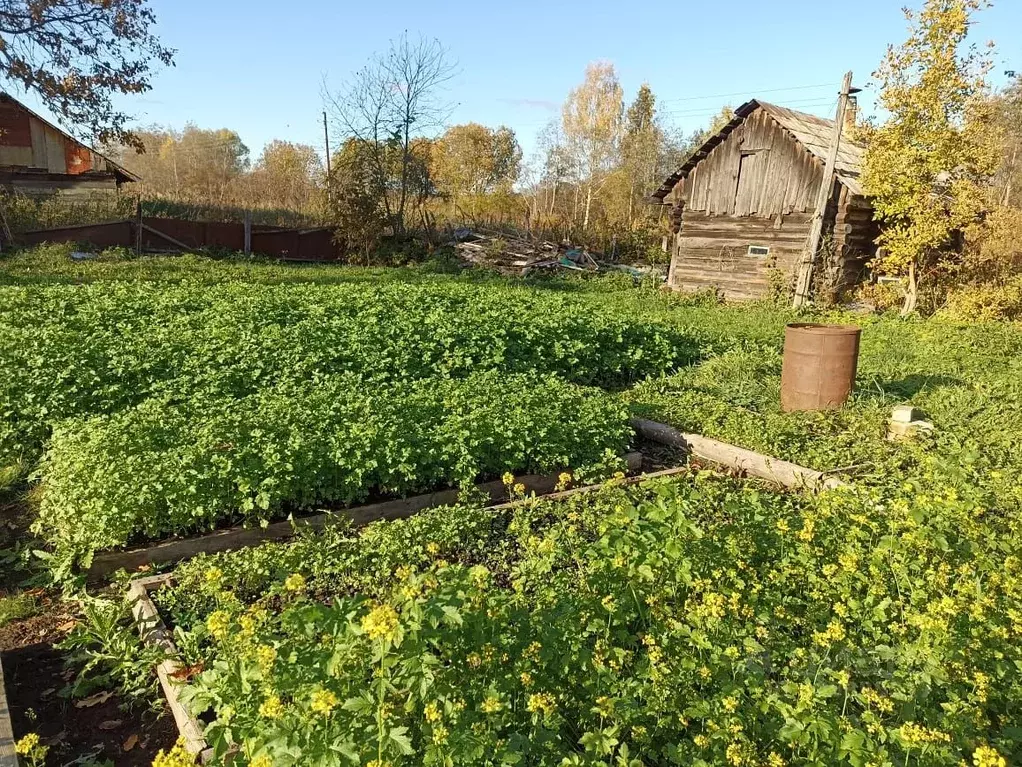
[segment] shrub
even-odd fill
[[[950,293],[945,306],[939,313],[946,318],[964,322],[982,321],[1013,320],[1022,319],[1022,277],[1017,277],[1005,283],[997,285],[991,284],[962,287]]]

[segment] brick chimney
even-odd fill
[[[857,97],[851,94],[848,98],[844,116],[843,132],[850,133],[855,129],[857,116]]]

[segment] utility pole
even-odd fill
[[[833,189],[834,173],[840,141],[850,94],[857,93],[859,89],[852,89],[852,71],[845,74],[840,94],[822,180],[816,202],[816,206],[805,248],[800,263],[793,306],[797,308],[807,303],[810,297],[812,274],[821,241],[826,208]]]
[[[330,202],[331,196],[331,160],[328,128],[327,115],[325,109],[322,114],[323,120],[324,137],[325,143],[326,165],[326,171],[327,175],[326,180],[327,194],[328,202]]]

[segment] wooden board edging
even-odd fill
[[[181,701],[179,695],[182,684],[175,681],[175,676],[182,667],[178,659],[178,651],[155,605],[149,595],[149,590],[168,584],[172,578],[169,574],[136,579],[130,582],[128,593],[132,603],[131,609],[143,643],[162,649],[166,657],[155,669],[166,700],[186,749],[204,765],[212,753],[205,740],[202,727]]]
[[[846,482],[822,472],[706,437],[701,435],[684,433],[664,424],[640,418],[634,418],[629,421],[637,433],[649,440],[684,449],[697,458],[725,466],[739,472],[761,478],[793,490],[809,490],[813,492],[844,486]]]
[[[264,527],[235,527],[199,536],[170,540],[147,547],[122,551],[101,552],[95,555],[88,573],[89,582],[96,582],[120,569],[132,571],[144,566],[168,564],[188,559],[201,553],[217,553],[256,545],[268,541],[284,540],[292,537],[300,530],[319,530],[332,522],[348,518],[357,527],[376,521],[405,518],[427,509],[456,503],[461,493],[457,488],[432,493],[328,512],[309,517],[272,523]],[[559,481],[559,472],[545,475],[527,475],[516,477],[516,482],[524,485],[526,492],[543,497],[555,492]],[[501,480],[476,485],[492,504],[507,499],[507,489]],[[642,462],[642,453],[632,452],[624,456],[629,472],[638,471]]]
[[[15,748],[15,741],[9,707],[2,664],[2,659],[0,659],[0,767],[18,767],[18,761]]]

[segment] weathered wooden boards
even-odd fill
[[[129,587],[129,597],[132,601],[132,611],[144,643],[161,648],[167,657],[155,668],[162,688],[186,749],[204,764],[211,753],[203,736],[203,728],[196,719],[180,701],[179,694],[182,684],[175,676],[182,669],[178,659],[178,652],[165,625],[149,595],[149,590],[158,588],[170,582],[171,575],[158,575],[133,580]]]
[[[18,767],[18,762],[15,750],[15,741],[8,702],[2,664],[0,660],[0,767]]]
[[[288,539],[301,529],[318,530],[332,522],[349,518],[357,527],[378,520],[406,518],[425,509],[457,503],[460,493],[458,489],[450,489],[422,495],[324,513],[310,517],[273,523],[263,527],[236,527],[199,536],[171,540],[148,547],[123,551],[115,551],[96,554],[88,573],[90,580],[96,581],[122,568],[131,571],[146,565],[161,565],[187,559],[201,553],[213,553],[243,548],[267,541]],[[520,476],[515,480],[525,486],[525,491],[540,496],[553,493],[558,482],[558,474]],[[475,486],[493,503],[506,499],[507,490],[502,481],[492,481]],[[641,453],[629,453],[624,457],[630,471],[636,471],[641,466],[642,458]]]
[[[683,433],[667,425],[644,419],[634,418],[631,423],[636,432],[650,440],[684,449],[698,458],[725,466],[735,471],[764,479],[794,490],[809,490],[814,492],[844,485],[844,481],[815,470],[699,435]]]

